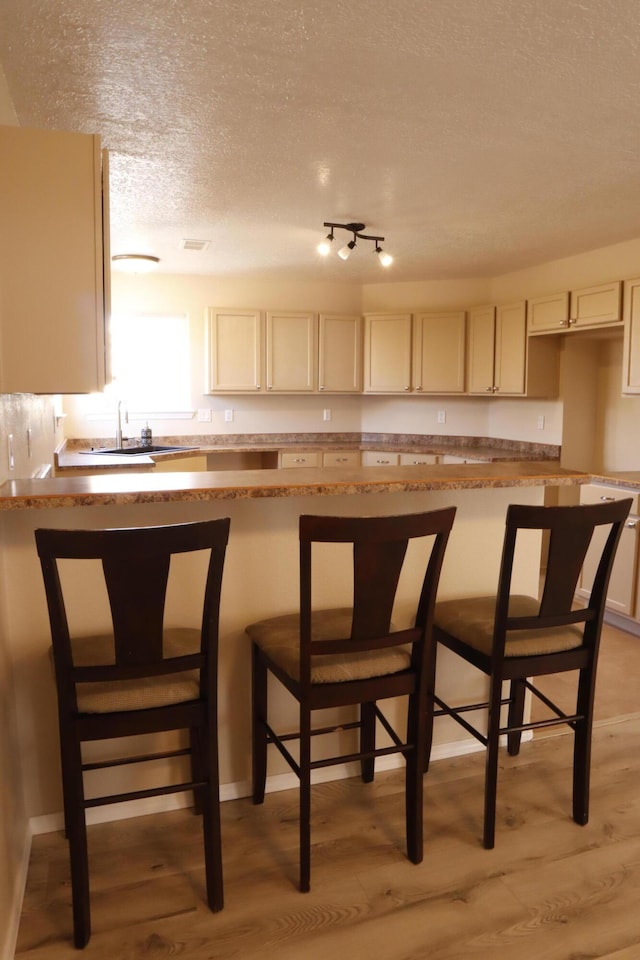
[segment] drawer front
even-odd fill
[[[420,465],[425,464],[430,465],[438,463],[438,459],[437,455],[431,454],[418,454],[404,453],[400,455],[400,465]]]
[[[630,514],[634,515],[638,513],[638,493],[632,490],[625,490],[625,488],[609,486],[598,484],[587,484],[580,487],[580,497],[581,503],[593,503],[617,501],[623,499],[632,498],[632,505],[630,510]]]
[[[340,451],[330,452],[324,451],[322,457],[322,462],[323,466],[343,466],[356,467],[360,465],[360,451]]]
[[[320,452],[310,452],[301,451],[297,452],[280,452],[279,466],[282,468],[293,468],[316,467],[320,466],[321,455]]]
[[[399,461],[399,454],[373,451],[366,451],[362,453],[362,466],[397,466]]]

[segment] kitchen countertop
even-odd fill
[[[231,470],[202,472],[123,474],[7,481],[0,488],[0,510],[10,510],[160,502],[224,500],[305,496],[428,491],[432,490],[483,489],[496,487],[551,486],[589,483],[590,474],[561,468],[556,461],[524,461],[499,463],[418,465],[391,467],[336,467],[259,470]]]
[[[109,447],[114,441],[104,437],[93,441],[73,439],[65,441],[55,453],[56,472],[90,471],[98,473],[121,472],[126,469],[153,470],[156,463],[210,454],[229,453],[266,453],[332,450],[349,450],[423,454],[450,455],[489,462],[544,461],[559,461],[559,447],[553,445],[460,436],[434,436],[430,435],[353,433],[228,435],[221,437],[204,436],[155,437],[153,442],[161,445],[194,446],[187,450],[156,453],[146,456],[92,454],[88,452],[93,447]]]

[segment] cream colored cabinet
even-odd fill
[[[530,336],[540,333],[562,333],[569,327],[569,292],[563,292],[557,294],[530,299],[527,304],[527,331]]]
[[[412,351],[412,314],[366,314],[365,319],[364,352],[364,392],[383,393],[407,393],[411,391]]]
[[[331,466],[356,467],[360,465],[360,452],[357,450],[346,451],[324,451],[322,454],[322,465],[326,467]]]
[[[622,285],[620,281],[572,291],[570,295],[570,306],[569,325],[571,329],[588,328],[622,323],[621,302]]]
[[[402,453],[399,458],[399,465],[403,466],[410,465],[433,465],[439,462],[438,456],[433,454],[424,454]]]
[[[524,300],[513,304],[475,308],[469,312],[469,326],[467,366],[468,392],[472,394],[510,394],[520,395],[525,393],[526,329],[526,305]]]
[[[467,393],[494,396],[518,395],[548,397],[557,396],[559,387],[559,346],[556,338],[546,337],[526,337],[526,301],[508,304],[475,308],[469,311],[467,345]]]
[[[316,385],[316,317],[310,313],[301,313],[219,308],[209,307],[207,313],[207,391],[211,393],[280,392],[312,392]]]
[[[0,218],[0,389],[2,393],[86,393],[103,390],[107,376],[106,338],[109,285],[108,236],[108,208],[106,154],[104,177],[105,198],[103,202],[103,159],[99,136],[0,126],[0,188],[2,192],[2,212]]]
[[[358,316],[321,314],[319,319],[318,342],[318,388],[319,392],[347,393],[360,392],[362,388],[362,318]]]
[[[362,466],[397,466],[399,463],[399,454],[393,453],[374,451],[364,451],[361,455],[361,460]]]
[[[604,485],[590,484],[581,487],[581,503],[597,503],[633,497],[633,505],[622,532],[612,570],[607,595],[606,606],[614,612],[628,616],[636,616],[636,591],[638,575],[638,535],[640,528],[637,513],[638,498],[636,494],[618,487],[608,487]],[[584,564],[578,594],[585,599],[589,598],[596,572],[598,559],[608,532],[607,528],[595,530]]]
[[[631,395],[640,394],[640,278],[625,281],[624,288],[624,336],[622,374],[622,393]]]
[[[310,313],[276,312],[269,311],[266,315],[266,383],[267,391],[280,392],[313,392],[316,387],[316,316]]]
[[[257,392],[264,389],[263,359],[263,322],[261,310],[236,310],[210,307],[207,311],[207,392],[230,392],[234,393]]]
[[[577,330],[592,329],[614,325],[621,326],[623,321],[622,314],[622,284],[619,281],[533,299],[528,302],[528,335],[572,332]]]
[[[465,388],[466,313],[462,311],[453,313],[421,313],[413,316],[413,373],[412,382],[414,391],[433,394],[463,393]]]
[[[321,465],[322,455],[320,451],[280,451],[279,456],[278,467],[286,469],[293,468],[318,467]]]

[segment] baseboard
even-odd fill
[[[22,852],[15,881],[12,902],[8,912],[9,923],[0,946],[0,960],[13,960],[15,954],[21,914],[26,886],[32,839],[33,834],[28,823],[25,829],[22,846]]]

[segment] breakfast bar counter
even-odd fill
[[[589,474],[561,469],[557,462],[534,461],[399,467],[346,467],[88,476],[9,481],[0,487],[0,523],[3,541],[5,628],[14,668],[17,727],[27,813],[35,831],[57,829],[62,824],[55,693],[48,652],[50,637],[46,603],[34,538],[36,527],[91,528],[157,525],[229,516],[232,520],[222,588],[219,675],[220,768],[222,799],[250,793],[250,646],[244,631],[246,624],[298,607],[298,524],[301,513],[348,516],[405,514],[456,505],[457,511],[442,570],[439,597],[448,598],[496,590],[508,503],[542,504],[548,488],[570,488],[589,481]],[[203,557],[196,556],[179,573],[177,590],[168,599],[166,624],[194,624],[199,577],[204,575]],[[76,592],[72,624],[87,634],[103,631],[109,623],[108,605],[98,574],[94,586]],[[351,557],[344,555],[324,566],[315,602],[321,607],[348,604],[351,579]],[[451,661],[444,652],[438,666],[443,696],[483,697],[485,681]],[[513,570],[517,592],[536,593],[540,566],[540,536],[532,531]],[[435,729],[434,758],[471,750],[471,740],[449,718],[441,718]],[[394,621],[404,627],[416,585],[411,564],[407,583],[401,585]],[[293,779],[278,756],[270,764],[269,790],[290,786]],[[96,777],[109,776],[108,792],[131,788],[131,769],[126,778],[118,769],[94,772]],[[160,808],[150,800],[126,807],[125,817],[165,807]],[[284,696],[275,706],[286,724],[294,705]],[[158,735],[158,750],[174,748],[165,737]],[[148,773],[139,772],[134,787],[147,785]],[[172,767],[181,760],[166,760],[168,776],[180,773]]]

